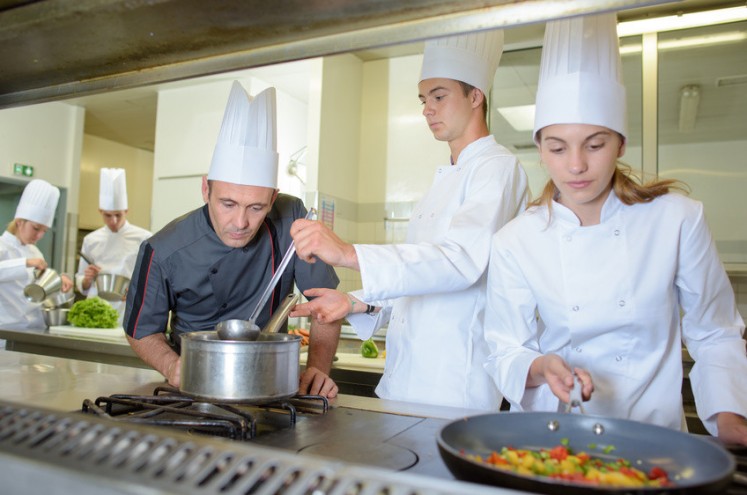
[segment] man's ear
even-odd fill
[[[279,193],[279,189],[275,189],[273,193],[272,200],[271,198],[270,206],[272,206],[277,198]]]
[[[202,186],[201,186],[203,201],[208,204],[209,198],[209,189],[207,176],[206,175],[202,177]]]
[[[471,92],[472,94],[471,100],[471,104],[473,108],[481,108],[483,104],[483,100],[485,99],[485,95],[481,90],[477,88],[473,88]]]

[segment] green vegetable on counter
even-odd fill
[[[77,302],[73,305],[68,314],[68,321],[73,325],[77,327],[88,328],[116,328],[118,321],[118,313],[112,306],[102,299],[98,297],[94,297],[83,300]]]
[[[361,355],[365,358],[377,358],[379,354],[378,348],[372,338],[370,338],[362,343],[360,349]]]

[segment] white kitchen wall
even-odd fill
[[[66,190],[67,202],[58,208],[66,208],[66,232],[62,235],[67,256],[57,268],[68,272],[74,268],[79,188],[79,166],[83,138],[84,108],[59,102],[54,102],[0,110],[0,176],[18,178],[13,175],[13,164],[18,163],[34,166],[34,178],[43,179]]]

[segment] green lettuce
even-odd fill
[[[94,297],[76,302],[70,310],[68,314],[68,320],[75,326],[85,328],[116,328],[118,321],[118,313],[109,303],[98,297]]]

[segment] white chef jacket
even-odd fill
[[[551,222],[545,206],[529,209],[495,235],[491,249],[485,331],[492,352],[485,366],[514,410],[557,410],[559,404],[547,385],[524,390],[531,362],[541,354],[556,353],[572,366],[589,370],[596,387],[590,402],[584,404],[587,413],[637,420],[677,429],[682,429],[682,346],[683,340],[695,361],[690,377],[698,412],[707,430],[716,436],[715,413],[728,411],[747,416],[747,359],[745,355],[744,324],[736,308],[734,293],[719,258],[703,213],[702,204],[678,194],[667,194],[647,203],[624,205],[612,191],[602,208],[600,225],[583,227],[569,209],[553,201]]]
[[[26,259],[31,258],[44,258],[43,254],[35,245],[29,244],[23,245],[15,235],[5,230],[0,239],[0,329],[27,329],[32,328],[41,329],[45,328],[40,303],[34,303],[28,302],[23,293],[24,288],[34,281],[33,267],[26,267]]]
[[[388,321],[385,370],[375,393],[381,398],[485,410],[499,410],[501,399],[483,366],[487,353],[482,323],[485,304],[486,278],[491,236],[504,224],[524,209],[528,194],[526,174],[515,156],[498,144],[492,135],[475,141],[464,148],[455,164],[438,168],[432,186],[412,212],[405,244],[391,245],[355,245],[363,283],[362,300],[381,306],[395,298],[392,309],[374,317],[362,314],[349,315],[348,319],[363,340],[369,338],[377,327]]]
[[[101,273],[108,273],[124,276],[131,280],[139,248],[141,243],[153,235],[149,231],[125,221],[124,225],[116,233],[110,230],[106,225],[90,233],[84,237],[81,252],[101,268]],[[76,275],[76,286],[80,292],[90,298],[97,295],[95,279],[88,291],[83,290],[82,284],[85,270],[89,265],[82,257]],[[108,301],[118,311],[121,321],[125,306],[125,301]]]

